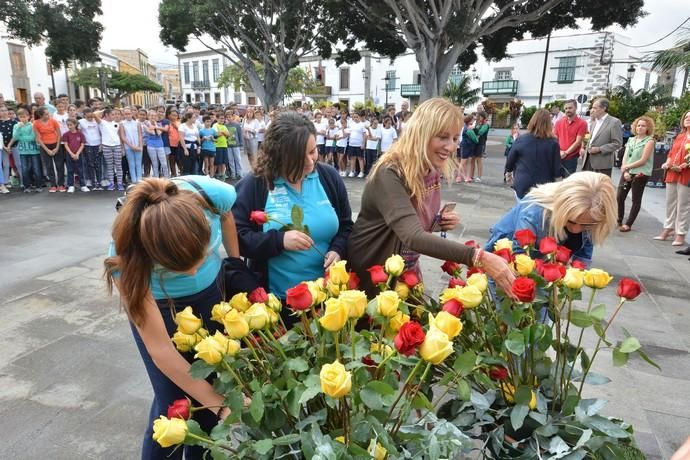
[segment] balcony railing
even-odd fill
[[[497,95],[505,95],[516,96],[518,89],[518,80],[496,80],[494,81],[488,81],[482,83],[482,92],[484,96]]]
[[[200,90],[205,89],[210,89],[210,81],[208,80],[201,80],[197,81],[192,81],[191,83],[192,89],[196,89]]]
[[[421,84],[400,84],[400,93],[402,97],[409,97],[420,96],[421,92]]]

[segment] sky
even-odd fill
[[[103,15],[100,19],[105,28],[101,43],[101,50],[108,52],[112,49],[132,49],[141,48],[149,57],[150,63],[161,68],[177,68],[176,50],[164,46],[159,39],[158,2],[154,0],[102,0]],[[650,14],[639,20],[637,25],[629,29],[623,29],[614,25],[609,30],[629,36],[631,45],[643,45],[657,40],[679,25],[686,17],[690,16],[690,10],[687,6],[687,0],[646,0],[644,9]],[[670,47],[674,44],[674,35],[649,48],[635,49],[641,53],[648,51]],[[690,28],[690,21],[683,26]]]

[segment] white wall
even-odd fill
[[[41,91],[47,97],[49,97],[52,84],[48,69],[44,46],[39,46],[31,48],[25,46],[24,51],[26,70],[30,85],[27,89],[30,101],[33,101],[33,93]],[[9,52],[8,43],[18,44],[21,45],[21,42],[14,40],[9,40],[2,38],[0,41],[0,70],[0,91],[6,100],[15,100],[15,92],[12,81],[12,69]]]

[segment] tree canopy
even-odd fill
[[[284,94],[290,70],[298,65],[302,56],[317,53],[327,59],[331,54],[331,41],[339,38],[335,30],[330,27],[331,21],[327,15],[322,0],[258,0],[249,4],[240,0],[201,0],[193,2],[186,0],[162,0],[159,7],[160,37],[164,44],[172,46],[179,50],[184,50],[188,44],[190,37],[195,37],[206,47],[218,52],[243,69],[251,86],[266,108],[280,103]]]
[[[162,86],[142,74],[133,74],[117,71],[104,67],[97,67],[93,66],[78,70],[73,77],[73,81],[79,85],[99,88],[103,94],[107,95],[110,101],[114,105],[118,105],[121,99],[131,94],[142,91],[160,92],[163,90]]]
[[[318,96],[324,92],[324,87],[319,81],[309,77],[306,71],[300,67],[294,67],[288,71],[288,75],[285,86],[284,95],[290,97],[296,94],[302,94],[310,96]],[[229,87],[233,88],[238,86],[251,87],[251,83],[247,73],[239,64],[234,64],[225,68],[221,74],[217,83],[219,87]],[[257,72],[260,76],[263,72],[263,65],[260,63],[256,63]]]
[[[356,46],[363,41],[368,50],[394,57],[408,50],[414,51],[420,70],[422,99],[442,94],[453,66],[458,63],[465,69],[475,61],[477,45],[481,45],[483,54],[488,59],[501,59],[505,57],[508,44],[529,34],[536,37],[545,36],[553,30],[568,27],[576,28],[578,19],[589,19],[594,29],[599,30],[616,23],[624,27],[635,24],[639,17],[644,15],[643,0],[612,0],[604,3],[599,0],[503,0],[479,2],[467,0],[381,0],[377,2],[358,0],[347,2],[327,0],[327,6],[331,17],[336,18],[348,33],[344,49],[337,52],[349,60],[357,59]]]
[[[470,80],[466,75],[462,75],[457,82],[453,81],[449,82],[444,91],[443,95],[459,106],[470,106],[475,104],[480,101],[480,88],[471,88],[471,84]]]
[[[21,40],[31,47],[45,42],[46,46],[45,53],[53,66],[58,67],[73,60],[92,62],[100,60],[98,54],[103,28],[102,24],[94,18],[101,13],[101,0],[64,0],[60,2],[40,0],[0,0],[0,22],[6,25],[9,36]]]

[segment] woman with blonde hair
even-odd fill
[[[391,254],[399,254],[404,258],[406,268],[420,272],[419,259],[422,254],[444,260],[450,260],[472,266],[481,266],[508,295],[512,293],[511,287],[514,277],[506,262],[498,256],[433,234],[432,230],[436,226],[444,232],[454,229],[459,223],[459,215],[450,209],[440,214],[441,194],[441,176],[452,179],[454,166],[453,160],[463,123],[463,115],[458,108],[446,99],[434,98],[426,101],[419,106],[409,120],[401,137],[377,162],[369,174],[363,192],[360,212],[348,242],[348,251],[351,267],[360,277],[366,290],[374,292],[367,269],[374,265],[383,264]]]
[[[652,173],[654,160],[652,154],[655,144],[653,136],[655,129],[654,121],[649,116],[640,116],[633,122],[632,132],[636,135],[629,139],[626,145],[621,167],[621,175],[617,192],[618,214],[618,224],[620,232],[629,232],[640,210],[642,198],[648,179]],[[625,201],[628,194],[632,189],[632,206],[627,221],[623,224],[625,212]]]
[[[495,242],[503,238],[514,239],[515,231],[526,229],[532,231],[537,237],[535,247],[539,247],[540,241],[546,236],[555,238],[559,244],[571,250],[572,258],[590,266],[594,245],[601,245],[616,226],[617,209],[615,188],[610,178],[604,174],[588,171],[572,174],[562,181],[543,184],[534,188],[507,213],[490,229],[491,237],[486,245],[485,250],[493,250]],[[514,241],[513,247],[515,252],[523,251],[521,245]]]
[[[528,132],[514,140],[506,161],[506,182],[512,181],[512,186],[518,198],[522,199],[529,190],[536,185],[551,182],[562,176],[561,169],[560,147],[553,134],[553,129],[550,112],[545,109],[539,109],[531,118],[527,128]]]

